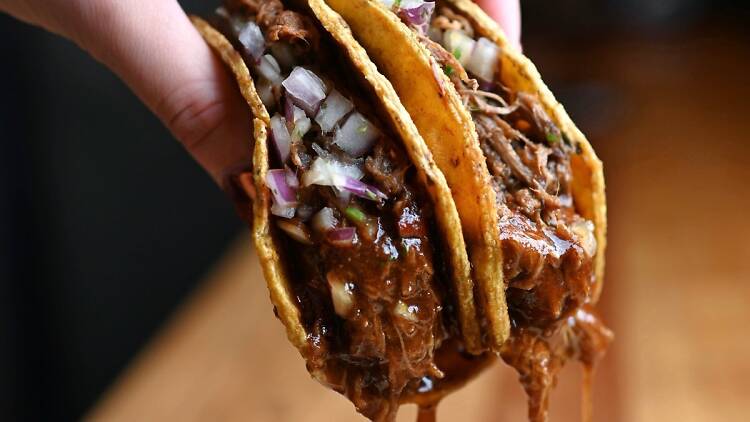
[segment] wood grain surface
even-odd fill
[[[563,79],[595,81],[608,92],[610,109],[598,120],[582,119],[606,167],[610,215],[608,271],[602,302],[606,319],[617,333],[616,341],[596,377],[596,421],[744,421],[750,389],[750,341],[746,333],[750,322],[750,225],[745,215],[750,207],[750,146],[749,87],[745,70],[750,64],[750,51],[736,35],[706,32],[689,39],[612,43],[570,53],[570,46],[537,58],[543,69]],[[286,341],[280,323],[275,320],[249,239],[242,235],[197,291],[90,412],[86,420],[109,422],[132,421],[360,421],[348,401],[311,381],[299,355]],[[463,390],[447,399],[440,408],[439,421],[524,421],[524,399],[513,372],[499,363]],[[579,369],[571,364],[563,373],[552,403],[552,421],[578,420]],[[404,408],[398,420],[413,421],[415,409]]]

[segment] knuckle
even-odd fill
[[[165,97],[162,102],[164,111],[160,113],[166,126],[179,141],[189,150],[193,150],[210,138],[213,133],[225,123],[228,105],[226,101],[218,95],[218,91],[212,88],[210,83],[194,83],[184,85]]]

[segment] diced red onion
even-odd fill
[[[407,320],[411,322],[418,322],[418,318],[417,313],[419,309],[417,305],[408,305],[400,299],[394,307],[393,312],[398,316]]]
[[[379,199],[387,200],[387,195],[373,186],[364,183],[358,180],[352,178],[346,177],[342,186],[339,186],[339,188],[347,191],[359,197],[370,200],[376,201]]]
[[[283,78],[281,74],[281,70],[278,63],[274,57],[269,54],[265,54],[267,55],[262,56],[256,69],[259,74],[266,79],[270,81],[274,84],[278,84],[282,82]]]
[[[291,188],[296,189],[299,187],[299,181],[296,175],[296,174],[292,169],[287,166],[285,166],[285,174],[287,183]]]
[[[243,53],[257,62],[262,56],[265,50],[265,39],[260,29],[256,23],[252,21],[242,21],[232,20],[232,26],[235,31],[239,42],[243,48]]]
[[[291,133],[292,140],[301,140],[307,132],[311,129],[312,125],[310,120],[302,109],[293,104],[289,96],[287,96],[285,108],[285,113],[287,121],[287,126]]]
[[[271,119],[271,137],[282,164],[288,160],[290,153],[291,138],[286,125],[286,119],[277,113]]]
[[[287,78],[282,83],[287,93],[292,99],[296,105],[300,107],[311,117],[315,115],[321,103],[326,97],[325,90],[325,86],[322,80],[312,72],[302,67],[295,67]]]
[[[273,203],[271,210],[273,214],[281,217],[288,218],[294,217],[295,209],[297,204],[296,195],[296,189],[289,185],[287,170],[281,169],[269,170],[266,179],[266,186],[270,189],[273,196]]]
[[[303,186],[315,185],[326,186],[331,186],[342,192],[348,192],[362,198],[375,201],[382,199],[384,200],[388,198],[384,193],[375,187],[364,183],[359,180],[362,176],[361,170],[353,166],[345,166],[338,162],[333,160],[320,157],[317,157],[313,162],[309,170],[302,175]],[[353,174],[357,177],[352,177],[348,174]],[[348,203],[348,196],[346,200]]]
[[[328,282],[331,294],[334,310],[340,317],[345,318],[349,316],[354,304],[354,293],[353,295],[354,285],[350,282],[345,282],[337,277],[334,272],[329,272],[326,278]]]
[[[294,121],[304,116],[306,116],[303,110],[295,105],[291,98],[287,95],[285,99],[285,104],[284,111],[286,120],[289,126],[293,127]]]
[[[297,59],[295,55],[294,49],[289,43],[281,41],[273,43],[270,48],[271,52],[283,69],[291,69],[295,66]]]
[[[313,229],[324,234],[330,230],[334,229],[338,221],[334,215],[332,209],[328,207],[324,207],[317,213],[313,217],[311,223]]]
[[[316,157],[308,171],[305,172],[302,177],[302,182],[304,186],[316,185],[329,186],[340,188],[345,184],[347,178],[357,180],[362,178],[365,174],[355,165],[342,163],[329,157]]]
[[[402,0],[398,14],[407,24],[410,24],[417,28],[421,33],[425,33],[428,27],[431,18],[435,8],[435,1],[409,0]]]
[[[311,120],[307,117],[305,117],[296,121],[295,124],[292,135],[294,139],[302,139],[307,132],[311,129],[312,125]]]
[[[380,135],[379,130],[358,112],[354,112],[348,117],[343,125],[335,132],[333,142],[341,148],[345,152],[354,157],[359,157],[369,151],[374,143]]]
[[[319,125],[322,131],[329,132],[343,119],[345,115],[349,113],[354,107],[351,101],[334,89],[330,93],[321,106],[315,118],[315,120]]]
[[[277,220],[276,222],[277,226],[295,240],[301,243],[309,245],[313,244],[311,237],[308,230],[303,223],[297,221]]]
[[[463,32],[458,30],[447,30],[443,37],[443,45],[447,51],[454,55],[463,66],[467,65],[472,55],[476,42],[470,37]]]
[[[491,81],[495,79],[495,74],[499,65],[500,49],[495,43],[486,38],[482,37],[476,43],[474,49],[466,66],[466,69],[478,77],[487,81]]]
[[[327,238],[329,242],[337,246],[351,246],[354,242],[356,233],[356,229],[353,227],[347,227],[343,228],[339,228],[332,230],[327,233]]]

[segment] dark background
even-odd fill
[[[199,281],[242,226],[222,194],[162,126],[111,73],[68,42],[0,15],[0,238],[0,420],[74,420],[81,416]],[[565,60],[549,51],[557,46],[604,45],[611,40],[678,40],[685,34],[718,27],[738,31],[748,22],[747,2],[686,0],[652,1],[530,0],[523,2],[525,52],[539,61],[546,80],[582,127],[594,140],[610,129],[627,109],[621,102],[621,93],[606,83],[570,77],[570,66],[557,66]],[[206,12],[205,2],[182,1],[186,10]]]

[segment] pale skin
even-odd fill
[[[164,124],[214,180],[220,183],[228,172],[250,161],[247,139],[251,136],[247,106],[241,98],[235,84],[220,62],[203,41],[176,0],[0,0],[0,10],[30,24],[43,28],[73,41],[118,75]],[[520,0],[477,0],[479,4],[503,27],[511,42],[520,48]]]

